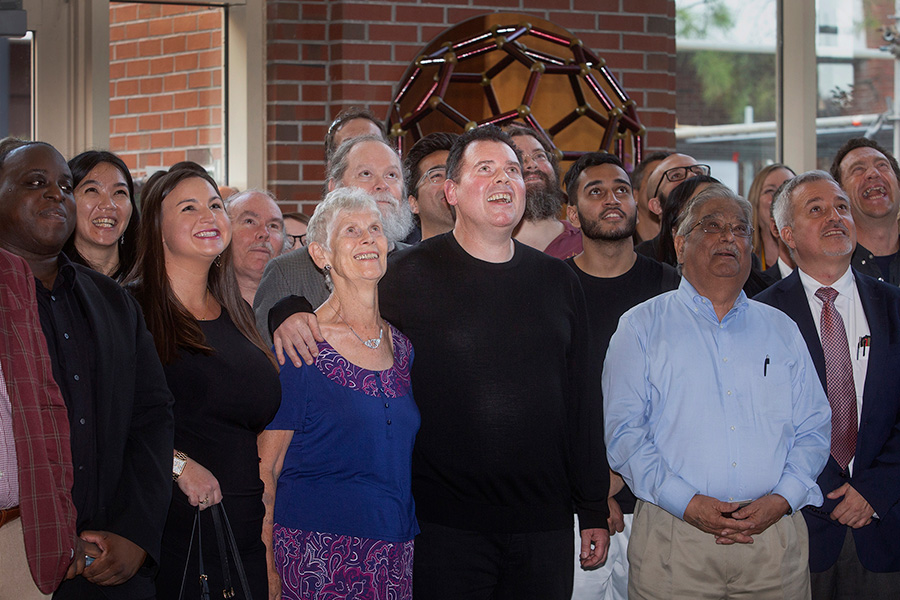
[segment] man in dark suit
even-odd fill
[[[817,481],[827,499],[821,508],[803,508],[809,531],[813,599],[841,598],[900,599],[900,451],[900,293],[897,288],[861,274],[849,266],[857,236],[848,197],[828,173],[812,170],[787,183],[775,199],[775,218],[782,238],[791,250],[798,269],[788,277],[759,295],[757,299],[780,309],[794,319],[804,337],[832,408],[831,457]]]
[[[5,142],[0,145],[0,246],[27,261],[34,275],[40,321],[51,360],[53,374],[68,409],[74,479],[72,494],[77,513],[77,530],[81,538],[100,548],[86,551],[94,559],[80,577],[64,582],[54,596],[59,599],[112,599],[145,600],[155,595],[151,572],[158,561],[161,538],[172,490],[173,430],[172,401],[154,345],[137,302],[114,281],[86,267],[70,263],[60,251],[74,229],[76,216],[71,174],[62,156],[51,146],[37,142]]]

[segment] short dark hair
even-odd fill
[[[887,158],[898,181],[900,181],[900,167],[896,158],[888,151],[875,141],[864,137],[850,138],[838,151],[833,161],[830,169],[830,173],[837,183],[842,186],[841,173],[841,164],[846,155],[857,148],[868,147],[872,148],[879,152]]]
[[[410,148],[404,161],[406,176],[406,189],[409,195],[417,197],[416,186],[422,175],[419,169],[419,163],[425,158],[435,152],[442,151],[450,151],[459,134],[446,132],[433,132],[422,137]]]
[[[631,174],[632,184],[634,189],[637,190],[641,189],[648,168],[650,164],[661,161],[667,158],[671,153],[663,151],[656,151],[648,155],[636,166]]]
[[[564,182],[568,199],[568,204],[575,206],[577,199],[577,181],[582,172],[587,168],[607,164],[611,164],[620,168],[625,172],[631,182],[631,178],[625,169],[624,165],[619,158],[614,155],[604,152],[588,152],[579,157],[570,167],[565,175]]]
[[[516,122],[512,122],[502,129],[512,138],[523,136],[530,136],[537,140],[547,154],[556,177],[558,181],[560,177],[559,161],[558,157],[552,146],[545,137],[534,128],[524,124]]]
[[[334,145],[334,138],[337,133],[347,122],[357,119],[365,119],[370,121],[376,125],[385,141],[387,140],[382,122],[377,119],[369,110],[359,107],[354,106],[343,110],[334,118],[328,129],[325,140],[325,149],[326,161],[329,161],[333,153],[336,149]]]
[[[469,144],[478,141],[493,141],[506,144],[513,150],[521,167],[523,162],[521,153],[516,147],[509,135],[493,124],[470,129],[458,137],[452,146],[447,161],[447,178],[458,182],[462,165],[463,155]]]

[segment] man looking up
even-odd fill
[[[357,107],[351,107],[340,112],[331,123],[327,132],[325,140],[326,166],[330,163],[333,155],[343,142],[354,137],[369,136],[374,136],[387,142],[383,126],[370,111]]]
[[[647,187],[648,207],[658,218],[662,213],[662,209],[670,192],[683,181],[698,175],[710,175],[710,169],[708,165],[699,165],[694,158],[686,154],[674,153],[662,160],[650,174],[646,182]]]
[[[586,569],[604,562],[608,545],[607,516],[608,469],[603,458],[603,437],[595,430],[602,415],[596,390],[597,358],[591,354],[584,297],[575,273],[559,262],[510,238],[524,211],[525,197],[522,163],[509,137],[493,125],[467,131],[454,143],[447,160],[446,197],[457,213],[453,231],[427,240],[391,256],[386,276],[379,284],[380,307],[385,318],[409,337],[417,350],[411,378],[422,420],[413,457],[413,488],[421,534],[417,537],[413,596],[420,600],[461,600],[491,597],[543,600],[569,600],[572,592],[572,512],[575,507],[581,528],[580,560]],[[309,361],[315,342],[292,349]],[[283,328],[302,322],[296,314]]]
[[[79,577],[63,582],[54,597],[61,600],[101,598],[143,600],[156,596],[152,576],[159,557],[161,538],[172,491],[173,429],[172,401],[152,338],[148,332],[140,308],[132,296],[112,280],[88,268],[71,263],[61,251],[74,228],[76,217],[71,174],[65,160],[52,146],[39,142],[14,142],[0,148],[0,247],[26,259],[33,273],[41,325],[51,359],[53,374],[68,408],[74,481],[72,495],[77,512],[77,529],[81,538],[98,546],[100,551],[86,551],[94,560]]]
[[[874,141],[864,138],[854,138],[847,141],[838,151],[831,166],[831,174],[848,195],[857,233],[857,245],[852,258],[852,264],[859,272],[900,286],[900,230],[898,226],[898,212],[900,208],[900,190],[898,184],[900,169],[896,158]]]
[[[633,187],[638,209],[638,220],[635,235],[635,244],[652,239],[658,235],[660,230],[660,216],[650,210],[648,193],[653,190],[648,190],[647,180],[660,162],[670,155],[666,152],[654,152],[646,156],[642,162],[636,166],[631,176]]]
[[[711,184],[688,203],[677,226],[675,245],[683,276],[678,290],[655,297],[625,313],[610,341],[602,376],[609,466],[622,475],[638,500],[629,547],[629,598],[731,598],[778,599],[809,598],[808,543],[805,523],[798,509],[808,504],[820,505],[823,499],[815,480],[827,460],[831,414],[799,330],[785,314],[747,298],[742,288],[750,272],[751,206],[722,184]]]
[[[567,209],[569,221],[582,231],[584,252],[566,261],[579,277],[587,301],[589,325],[592,336],[591,353],[599,357],[605,356],[609,341],[622,314],[632,307],[658,294],[677,288],[679,277],[674,268],[635,253],[633,238],[638,212],[628,176],[618,158],[607,153],[588,153],[576,160],[565,175],[565,182],[569,203]],[[626,600],[628,579],[627,544],[631,529],[635,498],[618,474],[610,472],[609,518],[610,544],[609,556],[604,566],[587,572],[576,565],[573,600],[590,600],[604,598]],[[576,541],[580,547],[580,535]]]
[[[246,302],[252,306],[255,295],[266,266],[271,259],[281,254],[284,247],[284,222],[281,211],[270,192],[261,190],[248,190],[232,196],[226,200],[227,211],[233,227],[232,243],[235,272],[242,296]]]
[[[513,236],[517,240],[543,252],[561,259],[569,258],[581,252],[581,235],[569,222],[558,219],[565,198],[559,184],[559,167],[558,160],[551,148],[534,129],[520,124],[512,124],[505,129],[522,155],[525,171],[524,175],[526,194],[526,202],[524,215]]]
[[[345,141],[335,153],[326,173],[328,190],[338,187],[354,187],[362,189],[373,196],[382,214],[384,231],[392,249],[412,231],[413,220],[406,197],[402,164],[396,150],[380,138],[373,136],[360,136]],[[324,275],[314,264],[306,246],[271,260],[267,265],[257,291],[253,306],[256,316],[257,328],[265,340],[270,340],[269,315],[270,309],[283,298],[293,295],[305,297],[316,308],[329,296]],[[293,311],[277,318],[279,323]]]
[[[773,202],[775,219],[797,265],[796,271],[757,298],[783,311],[799,325],[832,409],[831,455],[817,482],[827,499],[821,508],[807,507],[802,511],[809,529],[812,596],[815,600],[838,598],[900,599],[900,460],[900,355],[895,351],[900,330],[900,289],[857,272],[850,264],[856,238],[851,200],[825,171],[809,171],[786,183]]]
[[[424,136],[411,147],[404,162],[406,174],[406,188],[409,194],[408,200],[411,211],[417,218],[420,230],[416,242],[453,230],[454,216],[453,208],[447,203],[444,191],[444,182],[446,178],[446,160],[453,143],[459,135],[451,133],[436,132]]]

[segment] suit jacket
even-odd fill
[[[900,571],[900,474],[900,289],[861,274],[853,269],[857,289],[871,332],[871,342],[859,429],[852,477],[848,477],[831,456],[817,482],[825,495],[847,482],[870,503],[879,517],[866,526],[852,530],[859,560],[866,569],[875,572]],[[824,353],[799,275],[796,271],[755,298],[780,309],[796,322],[806,342],[824,389],[826,380]],[[802,510],[809,529],[810,545],[810,569],[814,572],[824,571],[836,562],[845,538],[845,527],[830,518],[830,514],[840,501],[827,499],[821,508],[807,507]]]
[[[85,525],[86,529],[108,531],[129,539],[148,553],[147,567],[158,564],[162,534],[172,493],[172,459],[174,440],[173,400],[152,338],[146,327],[142,312],[136,300],[113,280],[77,263],[74,291],[86,314],[95,344],[94,353],[97,374],[94,391],[97,443],[98,513]],[[80,577],[64,582],[54,598],[146,598],[154,592],[150,569],[144,568],[130,580],[120,585],[107,587],[90,585]]]
[[[24,259],[0,249],[0,361],[3,367],[12,410],[14,439],[17,457],[21,517],[24,533],[26,554],[33,579],[43,593],[51,593],[61,582],[73,557],[76,520],[76,512],[70,494],[73,478],[69,441],[69,429],[66,406],[53,376],[46,343],[39,323],[33,279],[30,269]]]

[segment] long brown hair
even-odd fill
[[[217,184],[201,166],[191,162],[180,162],[166,172],[160,171],[151,176],[145,184],[142,196],[142,212],[138,237],[139,249],[134,268],[127,279],[128,285],[142,306],[147,326],[153,337],[161,362],[167,365],[176,359],[179,349],[187,349],[213,355],[214,349],[209,346],[197,321],[178,299],[171,286],[166,270],[161,228],[162,220],[161,209],[163,201],[180,182],[194,177],[205,179],[219,195]],[[252,311],[241,295],[234,271],[231,244],[210,267],[208,278],[208,289],[212,295],[228,313],[238,330],[250,341],[264,352],[277,371],[277,362],[256,329]]]

